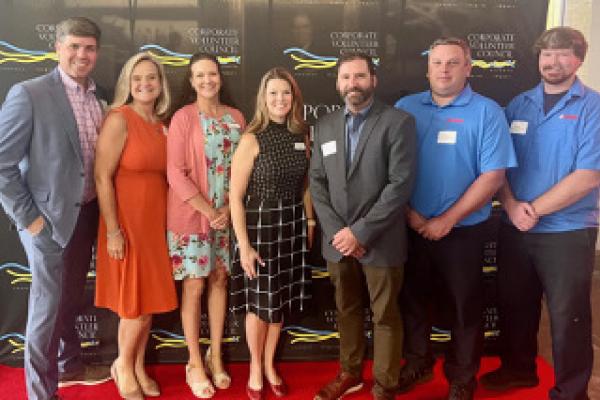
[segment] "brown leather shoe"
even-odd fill
[[[356,392],[362,389],[363,385],[361,377],[352,375],[342,370],[336,377],[335,379],[324,386],[320,389],[314,398],[314,400],[337,400],[343,398],[345,395]]]

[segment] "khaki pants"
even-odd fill
[[[367,286],[371,310],[373,314],[374,348],[373,375],[377,385],[384,389],[393,389],[397,384],[402,354],[403,328],[398,302],[398,297],[403,281],[403,266],[395,267],[382,267],[362,265],[354,258],[345,257],[338,263],[328,262],[328,270],[335,288],[335,297],[337,309],[337,322],[340,335],[340,361],[342,370],[357,376],[361,375],[362,363],[366,348],[364,308],[362,296],[365,280]]]

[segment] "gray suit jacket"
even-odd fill
[[[23,229],[30,225],[41,214],[52,231],[52,237],[60,246],[66,246],[72,234],[79,214],[84,186],[84,170],[77,124],[58,70],[54,70],[48,74],[16,84],[10,90],[0,111],[0,201],[6,212],[19,228]]]
[[[406,232],[404,207],[410,197],[414,176],[416,151],[415,122],[410,114],[390,107],[376,100],[370,110],[362,130],[353,161],[347,172],[345,158],[345,120],[343,108],[319,118],[316,125],[310,172],[310,191],[323,234],[323,257],[329,261],[337,262],[343,257],[330,243],[334,235],[341,229],[348,226],[359,241],[368,251],[359,261],[364,264],[376,266],[402,266],[406,259]]]

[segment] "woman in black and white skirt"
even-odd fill
[[[257,96],[255,116],[241,138],[233,158],[230,192],[230,206],[233,225],[237,240],[231,276],[232,308],[246,310],[246,335],[251,358],[247,394],[251,400],[263,399],[263,372],[273,393],[280,398],[287,393],[287,387],[274,368],[274,356],[283,321],[286,316],[303,310],[309,297],[310,271],[306,264],[308,246],[312,241],[314,225],[313,212],[306,189],[306,176],[309,159],[307,126],[302,117],[302,97],[297,84],[289,72],[282,68],[273,68],[262,77]]]

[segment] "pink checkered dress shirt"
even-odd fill
[[[96,144],[98,133],[102,120],[102,108],[95,94],[96,86],[94,82],[89,78],[87,91],[69,76],[59,67],[59,72],[75,117],[78,129],[84,165],[85,181],[82,201],[84,204],[94,199],[96,196],[94,176],[94,163]]]

